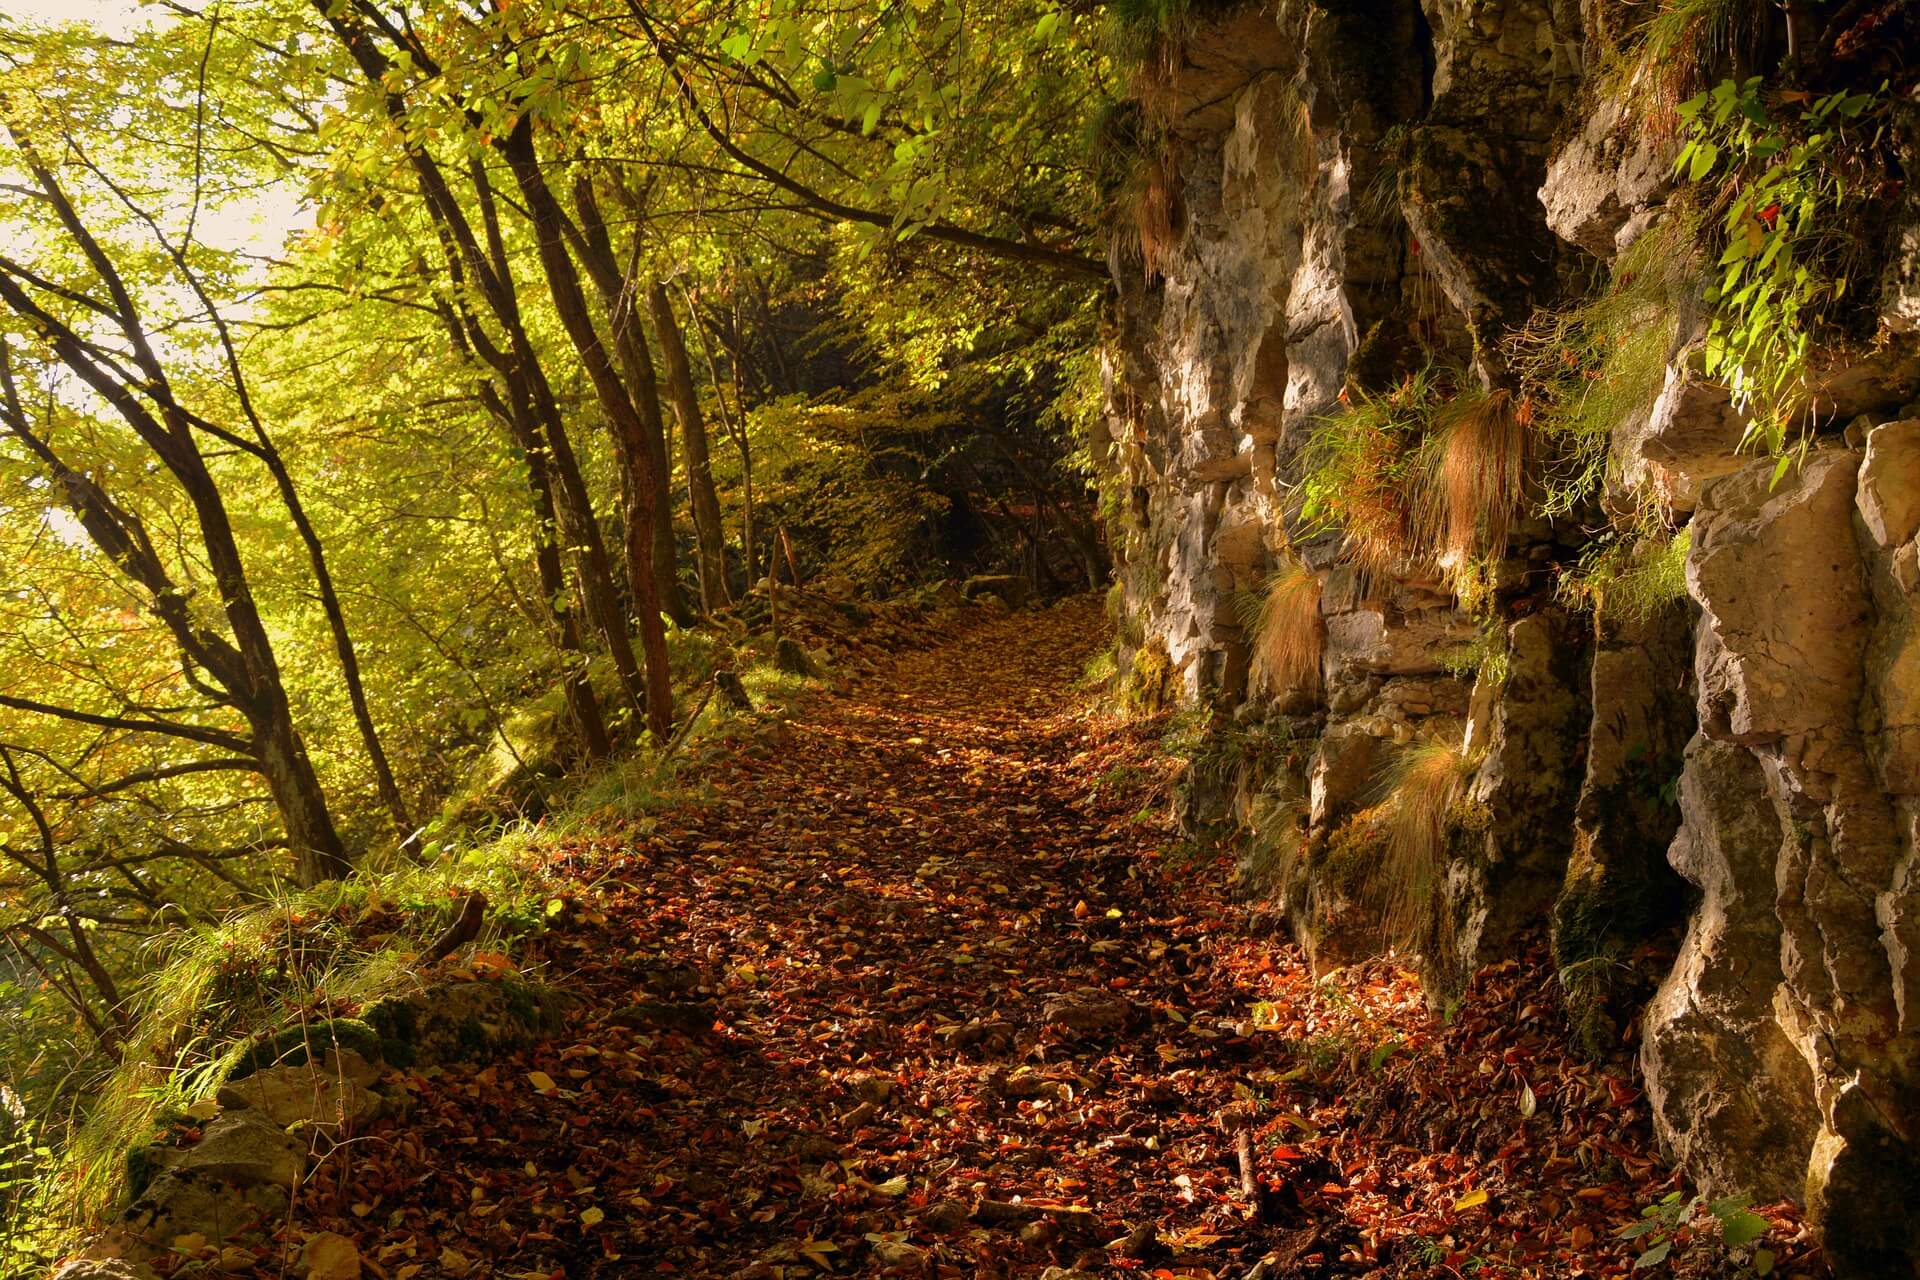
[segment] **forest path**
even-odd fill
[[[1107,630],[1094,604],[991,618],[933,649],[906,654],[849,696],[816,698],[776,740],[723,757],[710,778],[715,798],[592,842],[606,892],[593,917],[546,940],[551,977],[584,999],[559,1038],[483,1067],[451,1067],[417,1082],[417,1104],[311,1183],[294,1227],[351,1234],[388,1280],[450,1276],[735,1276],[755,1280],[821,1275],[1043,1276],[1050,1267],[1188,1277],[1384,1275],[1457,1274],[1473,1235],[1503,1243],[1509,1256],[1611,1252],[1604,1269],[1488,1267],[1481,1275],[1608,1274],[1623,1258],[1608,1231],[1647,1194],[1616,1177],[1602,1197],[1572,1192],[1603,1159],[1649,1182],[1655,1171],[1624,1085],[1554,1054],[1540,1028],[1539,986],[1514,974],[1483,996],[1518,1033],[1467,1020],[1442,1043],[1411,982],[1385,965],[1354,970],[1338,992],[1314,982],[1290,948],[1248,939],[1230,920],[1213,871],[1163,869],[1160,822],[1135,816],[1150,785],[1152,734],[1089,713],[1075,682]],[[1243,1114],[1258,1121],[1259,1205],[1244,1197],[1232,1126]],[[1478,1186],[1514,1184],[1498,1225]],[[1534,1138],[1515,1105],[1524,1087],[1540,1100]],[[1371,1102],[1342,1097],[1356,1077],[1375,1082]]]

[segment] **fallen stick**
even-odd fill
[[[711,699],[718,684],[717,676],[715,680],[709,682],[699,702],[691,714],[687,717],[663,750],[654,767],[656,776],[662,771],[672,755],[690,734],[700,715],[705,709]]]
[[[475,891],[467,895],[455,920],[421,954],[416,962],[417,967],[426,968],[450,956],[455,950],[478,937],[488,903],[483,893]]]

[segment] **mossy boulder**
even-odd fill
[[[552,988],[509,979],[500,981],[451,983],[380,1001],[363,1011],[362,1020],[376,1034],[386,1060],[396,1066],[480,1060],[497,1051],[523,1047],[558,1032],[573,999]]]
[[[226,1082],[238,1081],[266,1068],[277,1066],[301,1066],[323,1057],[330,1052],[349,1051],[371,1063],[389,1061],[381,1036],[364,1019],[336,1018],[292,1026],[255,1042],[241,1054],[225,1077]]]

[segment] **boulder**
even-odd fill
[[[1866,706],[1880,712],[1867,667],[1910,627],[1900,610],[1875,610],[1875,596],[1887,603],[1884,554],[1856,502],[1861,453],[1824,447],[1776,481],[1765,460],[1703,489],[1687,583],[1704,610],[1696,659],[1702,732],[1718,741],[1747,748],[1758,759],[1783,827],[1775,873],[1782,979],[1774,1003],[1774,1018],[1811,1070],[1812,1101],[1820,1118],[1806,1169],[1805,1202],[1838,1276],[1910,1275],[1920,1236],[1900,1191],[1920,1178],[1920,1094],[1911,1011],[1920,990],[1915,942],[1911,805],[1888,794]],[[1882,691],[1904,715],[1912,691]],[[1882,509],[1888,530],[1899,521]]]
[[[960,593],[963,599],[973,602],[987,595],[995,596],[1009,608],[1019,608],[1027,603],[1031,595],[1031,586],[1026,578],[1014,575],[978,575],[967,579],[960,585]]]
[[[1880,282],[1879,312],[1883,324],[1893,333],[1904,336],[1920,332],[1920,219],[1909,218],[1892,237]]]
[[[400,1067],[482,1059],[498,1051],[524,1047],[557,1032],[574,999],[553,988],[512,979],[438,983],[411,994],[384,999],[364,1011],[362,1020],[377,1033],[386,1061]]]
[[[223,1112],[206,1125],[198,1142],[189,1147],[165,1150],[158,1156],[163,1166],[181,1174],[199,1175],[243,1187],[265,1184],[292,1189],[307,1168],[307,1143],[288,1134],[268,1113],[254,1110],[232,1110]]]
[[[1630,489],[1650,486],[1675,512],[1688,512],[1697,507],[1701,485],[1751,465],[1751,457],[1738,452],[1748,419],[1732,405],[1729,393],[1721,385],[1700,380],[1693,370],[1694,358],[1685,356],[1668,367],[1665,384],[1643,424],[1628,424],[1615,443],[1622,481]]]
[[[1640,126],[1619,98],[1604,98],[1587,114],[1585,126],[1550,159],[1539,195],[1548,226],[1561,238],[1601,258],[1612,258],[1630,225],[1638,224],[1671,184],[1672,141],[1664,143]]]
[[[774,668],[784,673],[809,678],[819,678],[822,670],[818,661],[800,642],[789,636],[782,636],[776,644],[773,659]]]
[[[362,1082],[371,1074],[377,1080],[377,1069],[350,1050],[296,1066],[270,1067],[224,1085],[216,1095],[222,1107],[259,1113],[283,1129],[311,1125],[327,1129],[361,1130],[381,1113],[384,1100]]]
[[[50,1280],[158,1280],[157,1274],[145,1264],[121,1259],[106,1259],[98,1260],[81,1258],[69,1260],[57,1266],[51,1275]]]
[[[1694,728],[1691,700],[1675,694],[1686,686],[1692,659],[1692,618],[1686,601],[1673,601],[1641,613],[1600,605],[1595,615],[1585,773],[1575,807],[1573,846],[1565,883],[1553,907],[1551,941],[1567,1009],[1582,1045],[1597,1058],[1610,1054],[1619,1044],[1619,1033],[1651,992],[1651,984],[1631,961],[1642,945],[1674,929],[1685,910],[1684,887],[1667,862],[1680,817],[1670,786],[1681,771],[1684,747]]]
[[[1920,530],[1920,417],[1884,423],[1869,432],[1858,474],[1856,501],[1868,532],[1880,549],[1890,551],[1912,540]]]
[[[158,1175],[124,1213],[118,1226],[132,1254],[146,1260],[170,1251],[181,1237],[196,1237],[214,1246],[224,1242],[256,1243],[269,1237],[284,1220],[291,1200],[286,1188],[274,1182],[242,1187],[202,1171],[172,1170]]]
[[[1431,999],[1442,1004],[1462,993],[1474,972],[1546,916],[1563,887],[1572,846],[1573,816],[1581,781],[1578,765],[1590,719],[1587,632],[1582,622],[1557,609],[1545,609],[1515,621],[1507,629],[1505,678],[1492,685],[1482,678],[1485,724],[1468,738],[1475,750],[1484,741],[1484,758],[1463,799],[1445,819],[1447,859],[1434,934],[1422,951],[1422,976]]]
[[[1701,891],[1677,959],[1643,1016],[1640,1061],[1658,1138],[1667,1154],[1690,1170],[1708,1196],[1750,1195],[1761,1201],[1799,1197],[1819,1119],[1809,1066],[1774,1016],[1774,998],[1783,977],[1780,962],[1781,926],[1774,909],[1774,875],[1783,836],[1783,820],[1771,796],[1763,768],[1748,750],[1697,735],[1687,747],[1680,791],[1682,826],[1668,854],[1673,868]]]

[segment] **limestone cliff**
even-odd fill
[[[1689,134],[1616,71],[1620,6],[1516,0],[1291,0],[1278,6],[1208,8],[1138,73],[1129,140],[1148,156],[1111,253],[1118,312],[1109,357],[1110,483],[1124,500],[1122,669],[1206,712],[1214,745],[1195,763],[1184,818],[1246,851],[1250,890],[1271,895],[1316,963],[1333,964],[1396,945],[1417,956],[1436,1007],[1457,1000],[1474,968],[1527,935],[1551,936],[1575,1031],[1602,1052],[1636,1051],[1663,1142],[1710,1193],[1805,1198],[1839,1276],[1920,1275],[1920,1234],[1900,1200],[1920,1179],[1920,627],[1914,616],[1920,577],[1920,213],[1893,193],[1857,231],[1873,276],[1809,357],[1803,443],[1782,466],[1755,440],[1753,401],[1703,373],[1713,294],[1663,265],[1684,233],[1673,160]],[[1328,470],[1325,433],[1365,408],[1380,423],[1437,376],[1437,398],[1504,411],[1526,499],[1460,532],[1395,497],[1447,462],[1440,428],[1406,436],[1418,458],[1368,473],[1386,535],[1326,515],[1358,473]],[[1528,337],[1631,287],[1637,276],[1673,286],[1626,316],[1603,360],[1632,345],[1640,364],[1585,454],[1532,429]],[[1894,76],[1876,104],[1891,135],[1914,137],[1913,83]],[[1896,5],[1884,48],[1914,37]],[[1869,60],[1827,76],[1880,76]]]

